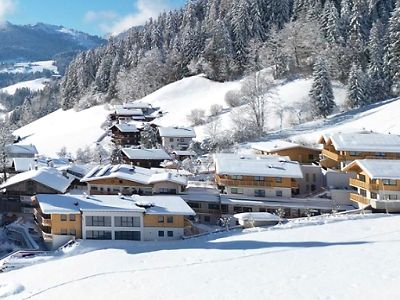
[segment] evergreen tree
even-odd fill
[[[157,133],[156,131],[150,124],[146,123],[143,129],[140,134],[140,143],[143,149],[150,149],[158,147],[157,146],[158,139],[157,137]]]
[[[331,114],[335,106],[334,97],[329,72],[326,63],[320,56],[316,61],[314,65],[313,74],[313,82],[312,87],[309,94],[310,99],[314,117],[322,117],[326,118],[330,114]]]
[[[351,68],[350,71],[347,88],[347,98],[346,103],[348,107],[352,109],[364,106],[368,104],[367,86],[367,82],[366,77],[364,73],[361,68],[354,63]]]
[[[396,96],[400,95],[400,1],[397,1],[395,9],[390,19],[389,24],[389,38],[388,53],[387,68],[390,72],[390,78],[392,82],[392,91]]]

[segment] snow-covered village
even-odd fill
[[[0,299],[252,299],[400,299],[400,43],[400,1],[394,0],[131,0],[83,2],[78,0],[62,1],[0,0]]]

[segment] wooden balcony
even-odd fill
[[[361,203],[365,205],[370,205],[370,199],[367,198],[358,194],[354,193],[350,193],[350,200],[356,202]]]
[[[358,188],[360,188],[371,191],[372,190],[379,190],[379,185],[375,183],[365,182],[360,180],[356,178],[350,178],[349,185]]]
[[[340,155],[334,152],[324,149],[322,151],[322,155],[325,157],[329,158],[335,161],[339,161],[343,160],[343,157]]]
[[[46,218],[35,209],[34,211],[34,215],[39,225],[47,227],[51,227],[52,225],[51,219],[47,218]]]

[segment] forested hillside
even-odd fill
[[[395,0],[226,0],[195,0],[189,1],[183,9],[163,13],[158,18],[149,20],[144,26],[132,28],[121,37],[111,38],[107,45],[79,54],[69,66],[61,85],[61,107],[65,109],[76,107],[80,109],[107,102],[138,99],[170,83],[187,76],[203,73],[212,80],[221,81],[232,80],[266,67],[272,67],[275,78],[289,79],[313,74],[315,79],[319,73],[348,85],[348,107],[352,108],[389,98],[399,93],[400,71],[400,3],[395,9]],[[315,61],[323,62],[316,66]]]

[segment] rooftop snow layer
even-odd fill
[[[374,159],[364,159],[360,160],[356,160],[344,168],[345,171],[349,170],[357,164],[362,170],[366,172],[371,179],[387,179],[400,180],[400,160],[396,160]]]
[[[251,148],[255,150],[267,152],[270,152],[268,153],[284,150],[300,147],[301,148],[316,150],[315,148],[302,145],[282,140],[274,140],[276,141],[260,142],[251,144]]]
[[[400,136],[393,134],[371,133],[335,133],[330,136],[331,141],[337,151],[352,151],[375,152],[379,152],[400,153]]]
[[[294,161],[290,161],[288,157],[270,156],[259,157],[253,156],[242,156],[234,154],[215,154],[214,159],[216,167],[216,174],[251,176],[281,177],[298,178],[304,178],[299,163]]]
[[[114,124],[111,128],[115,127],[121,132],[137,132],[139,131],[136,126],[137,125],[131,124],[121,123],[123,124]]]
[[[181,127],[159,127],[159,133],[161,137],[183,137],[194,138],[197,136],[196,135],[193,128],[189,127],[185,128]]]
[[[194,211],[190,208],[182,198],[178,196],[142,196],[136,195],[130,196],[108,195],[92,195],[88,196],[82,195],[49,195],[42,194],[37,195],[37,199],[43,213],[47,214],[62,213],[76,213],[80,211],[84,212],[95,211],[121,211],[144,212],[147,214],[156,215],[195,215]],[[145,202],[150,207],[141,207]]]
[[[6,146],[6,153],[10,156],[17,154],[34,154],[32,155],[38,154],[38,152],[35,146],[33,145],[11,144],[7,145]]]
[[[64,176],[62,172],[55,168],[45,167],[46,168],[41,168],[37,170],[31,170],[26,172],[20,173],[10,178],[0,186],[0,189],[5,188],[24,181],[28,180],[32,180],[44,185],[57,191],[64,194],[74,179],[74,177],[70,176]]]
[[[142,149],[126,148],[122,148],[121,151],[131,160],[170,160],[171,158],[164,149]]]

